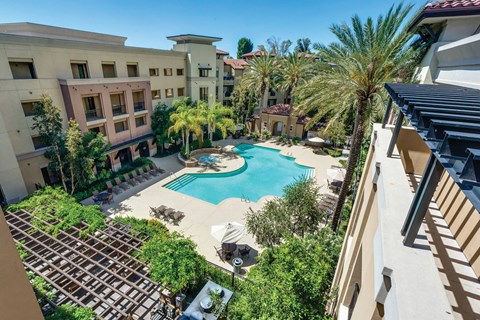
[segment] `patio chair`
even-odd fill
[[[147,173],[148,173],[154,177],[158,176],[161,174],[157,171],[155,170],[151,170],[153,169],[149,166],[148,165],[145,169]]]
[[[111,194],[107,197],[106,201],[109,205],[113,200],[113,194]]]
[[[239,253],[242,257],[246,256],[250,257],[250,253],[251,249],[248,245],[245,245],[244,248],[238,248]]]
[[[174,211],[173,213],[169,214],[169,216],[172,221],[175,225],[179,225],[178,224],[185,216],[185,214],[183,212],[179,211]]]
[[[132,175],[133,179],[137,180],[140,183],[147,181],[146,180],[143,176],[139,176],[136,171],[137,170],[133,170],[132,173]]]
[[[112,186],[114,185],[109,181],[106,182],[107,189],[112,191],[115,194],[119,194],[123,192],[123,191],[120,187],[116,186]]]
[[[117,183],[115,184],[121,188],[121,189],[126,190],[130,188],[127,182],[122,182],[119,177],[115,177],[114,180]]]
[[[216,252],[217,256],[218,255],[222,262],[225,262],[225,255],[222,248],[218,248],[214,246],[214,248]]]
[[[139,183],[138,181],[132,178],[131,179],[128,173],[125,173],[124,175],[125,181],[133,187],[134,186],[138,185]]]
[[[142,170],[144,169],[142,168],[139,169],[139,174],[145,178],[147,180],[151,179],[152,178],[154,177],[148,173]]]
[[[155,163],[152,163],[153,170],[155,170],[161,174],[165,173],[165,170],[157,167]]]
[[[98,195],[99,193],[99,191],[98,190],[94,190],[92,193],[93,198],[94,197]]]

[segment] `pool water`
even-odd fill
[[[198,160],[199,162],[210,163],[214,163],[219,162],[219,161],[218,157],[214,156],[210,156],[212,155],[208,156],[201,156]]]
[[[284,187],[304,175],[309,176],[313,176],[315,170],[310,167],[299,165],[294,162],[294,158],[282,156],[278,150],[246,144],[241,144],[233,149],[234,151],[245,159],[245,165],[241,168],[235,171],[227,173],[199,174],[186,174],[171,182],[164,186],[165,187],[214,204],[217,204],[228,198],[240,198],[255,202],[267,195],[282,196]]]

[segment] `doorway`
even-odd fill
[[[150,152],[149,148],[148,143],[147,141],[142,141],[144,142],[139,143],[137,147],[138,152],[139,150],[140,157],[148,157],[150,156]]]
[[[119,151],[118,152],[116,158],[120,159],[121,167],[123,167],[129,165],[132,161],[132,156],[131,151],[129,147],[122,149]]]

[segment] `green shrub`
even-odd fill
[[[152,161],[149,159],[145,157],[140,157],[136,159],[135,159],[132,164],[134,168],[135,167],[136,168],[148,166],[152,164]]]
[[[29,254],[28,251],[25,250],[24,246],[25,240],[22,240],[22,241],[15,243],[16,248],[19,254],[21,260],[24,261]]]
[[[257,140],[259,139],[261,135],[260,134],[258,131],[255,131],[251,133],[251,135],[252,139]]]
[[[36,276],[33,272],[29,271],[27,275],[34,290],[38,303],[42,306],[46,304],[47,303],[47,299],[51,300],[55,300],[56,296],[54,292],[53,287],[48,283],[42,277]]]
[[[272,133],[270,131],[266,130],[265,129],[262,133],[262,137],[264,140],[268,140],[272,138]]]
[[[45,317],[45,320],[86,320],[97,319],[96,315],[92,308],[87,307],[83,307],[73,306],[70,304],[66,304],[59,306],[54,310],[52,314]]]
[[[148,234],[150,236],[168,236],[168,230],[166,226],[161,222],[157,220],[151,219],[140,219],[133,217],[115,217],[114,220],[125,224],[129,226],[135,230],[141,232]]]
[[[340,150],[330,148],[326,147],[325,147],[321,149],[329,155],[333,157],[340,157],[342,155],[342,151]]]

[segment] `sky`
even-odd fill
[[[168,36],[189,33],[219,37],[223,40],[216,43],[217,48],[230,52],[231,56],[236,56],[237,42],[242,37],[248,37],[253,41],[255,49],[259,44],[265,44],[268,38],[274,36],[283,40],[289,39],[295,43],[298,38],[310,38],[313,43],[319,42],[327,44],[335,40],[329,29],[332,24],[349,21],[352,16],[357,14],[362,18],[375,17],[386,12],[391,5],[401,3],[396,0],[269,0],[238,1],[204,0],[139,0],[133,1],[115,0],[0,0],[1,12],[0,23],[17,22],[30,22],[123,36],[127,37],[126,45],[162,49],[171,49],[173,43],[165,38]],[[426,1],[411,0],[418,10]]]

